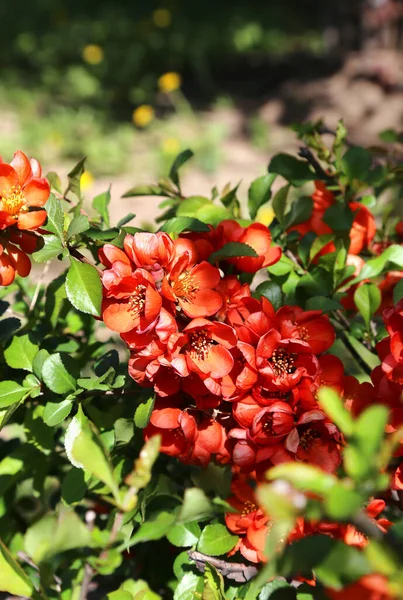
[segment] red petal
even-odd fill
[[[15,276],[15,270],[12,265],[9,257],[4,253],[0,257],[0,286],[7,286],[11,284],[14,280]]]
[[[9,193],[13,187],[15,187],[19,184],[18,175],[14,168],[8,164],[4,163],[0,163],[0,197]]]
[[[150,422],[155,426],[162,429],[174,429],[179,428],[179,420],[182,413],[181,409],[168,407],[166,408],[158,409],[154,409],[151,415]]]
[[[205,261],[194,267],[191,271],[190,274],[196,281],[200,289],[201,288],[215,288],[219,284],[220,280],[220,274],[219,270]]]
[[[45,223],[47,216],[46,210],[39,210],[25,213],[21,213],[18,218],[17,226],[19,230],[34,230],[40,227]]]
[[[32,174],[31,164],[28,158],[24,153],[19,150],[18,149],[15,153],[13,158],[10,164],[15,170],[17,172],[20,186],[23,186],[26,181]]]
[[[22,277],[27,277],[31,270],[31,262],[28,256],[22,251],[18,248],[11,244],[8,244],[7,251],[11,261],[11,263],[18,275]]]
[[[44,178],[32,178],[23,188],[23,193],[28,202],[27,201],[28,206],[35,207],[41,207],[45,204],[49,197],[50,193],[50,186],[48,181]]]
[[[138,325],[139,321],[139,317],[134,313],[129,303],[112,303],[103,312],[102,318],[107,327],[113,331],[124,333],[129,331]]]
[[[130,260],[126,253],[119,248],[111,244],[105,244],[98,252],[100,260],[105,266],[110,267],[116,261],[121,262],[129,266],[131,266]]]
[[[190,318],[204,317],[213,315],[221,308],[222,302],[222,298],[219,293],[209,289],[200,289],[192,299],[190,302],[179,298],[178,301],[184,313]]]

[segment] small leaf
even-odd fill
[[[159,230],[170,233],[176,233],[178,234],[184,231],[191,231],[208,232],[209,228],[207,224],[203,222],[196,218],[192,217],[182,216],[167,220]]]
[[[66,399],[58,403],[48,402],[45,407],[43,414],[43,420],[48,426],[53,427],[57,425],[67,418],[71,411],[72,407],[72,402]]]
[[[81,177],[84,172],[85,168],[85,163],[86,159],[85,157],[80,160],[70,172],[68,175],[69,184],[68,187],[68,191],[71,191],[80,201],[81,197],[81,188],[80,183]]]
[[[200,520],[208,516],[211,516],[213,512],[212,504],[204,492],[198,488],[188,488],[185,490],[183,504],[177,519],[177,522],[187,522],[195,520]]]
[[[165,536],[172,526],[175,521],[175,514],[167,512],[159,512],[154,518],[144,522],[129,541],[128,546],[129,548],[141,542],[157,540]]]
[[[235,206],[236,207],[239,208],[239,202],[237,198],[237,193],[239,186],[241,182],[240,182],[233,188],[228,191],[228,192],[221,196],[220,200],[223,205],[227,208],[233,210]]]
[[[202,600],[225,600],[224,584],[224,580],[222,575],[217,571],[218,570],[207,562],[205,566],[204,577],[204,588],[202,598]]]
[[[312,198],[304,196],[304,197],[299,198],[292,203],[290,212],[285,216],[285,229],[288,229],[293,226],[301,223],[309,219],[312,213],[313,207],[313,202]]]
[[[69,225],[67,232],[67,239],[71,240],[70,239],[75,236],[86,231],[90,228],[88,217],[84,215],[77,215],[73,219]]]
[[[194,521],[189,523],[179,524],[174,525],[169,531],[167,535],[169,542],[176,546],[181,547],[190,547],[196,544],[200,536],[201,532],[200,525]]]
[[[165,196],[169,195],[159,186],[155,185],[138,185],[130,189],[122,195],[122,198],[130,197],[143,196]]]
[[[47,220],[44,229],[53,233],[58,237],[61,242],[65,241],[64,240],[64,235],[63,231],[64,227],[64,215],[61,203],[52,193],[49,197],[44,207],[47,213]]]
[[[59,176],[56,172],[51,171],[47,173],[46,178],[49,182],[51,186],[51,189],[53,189],[60,193],[62,193],[61,184],[61,180]]]
[[[75,379],[72,374],[75,370],[75,365],[71,358],[65,354],[56,353],[48,357],[44,362],[42,369],[42,377],[45,384],[50,390],[58,394],[65,394],[75,391],[77,385]]]
[[[71,257],[71,264],[66,277],[66,290],[67,296],[73,306],[79,311],[96,316],[100,316],[101,311],[102,291],[102,286],[100,277],[95,267],[91,265],[82,263]]]
[[[299,187],[305,184],[306,182],[315,180],[317,176],[315,174],[310,168],[308,163],[306,161],[302,161],[291,155],[280,153],[273,157],[269,165],[269,173],[274,173],[282,176],[294,186]]]
[[[388,420],[389,412],[387,406],[378,405],[374,405],[369,407],[359,416],[354,425],[354,442],[358,443],[361,453],[371,459],[375,460],[378,453],[385,434],[385,430]]]
[[[135,411],[134,418],[134,422],[137,428],[144,429],[148,424],[154,407],[155,401],[155,395],[152,396],[138,405]]]
[[[290,185],[286,185],[277,191],[273,199],[272,204],[275,215],[281,226],[284,228],[285,224],[285,212],[287,204],[287,200],[290,188]]]
[[[224,525],[218,524],[213,525],[207,525],[203,530],[198,545],[198,551],[199,551],[210,556],[219,556],[225,554],[234,548],[238,540],[238,536],[232,535]]]
[[[109,211],[109,207],[111,196],[110,191],[110,187],[107,191],[96,196],[93,200],[92,205],[94,209],[98,212],[106,226],[108,227],[110,226]]]
[[[371,154],[363,148],[356,146],[348,149],[341,160],[342,168],[350,181],[357,180],[362,181],[366,181],[372,162]]]
[[[334,234],[325,234],[327,235],[318,236],[313,242],[310,249],[309,256],[310,261],[312,261],[319,252],[326,246],[335,239],[335,238]]]
[[[126,215],[126,216],[122,218],[118,221],[117,226],[118,228],[122,227],[128,223],[136,217],[137,216],[133,213],[131,212]]]
[[[193,573],[186,573],[181,579],[178,584],[175,590],[173,600],[195,600],[199,595],[199,598],[203,590],[204,584],[203,578]]]
[[[180,189],[180,184],[178,171],[184,164],[192,158],[194,153],[190,149],[186,149],[177,156],[174,161],[171,167],[169,174],[170,179],[174,182],[176,186]]]
[[[38,351],[38,347],[30,339],[29,334],[19,336],[14,336],[14,337],[11,343],[4,352],[4,356],[7,363],[11,368],[32,371],[33,360]]]
[[[272,281],[265,281],[258,285],[256,289],[256,293],[259,298],[263,296],[269,300],[275,309],[276,311],[284,304],[282,291],[280,286],[276,282]]]
[[[354,301],[358,310],[362,316],[367,327],[368,328],[372,317],[378,309],[381,303],[381,293],[378,287],[374,284],[364,284],[356,288],[354,295]]]
[[[344,435],[348,437],[352,435],[354,427],[354,422],[350,413],[345,407],[338,393],[333,388],[327,387],[321,387],[318,391],[319,403],[329,417],[337,426]]]
[[[395,244],[388,247],[381,255],[367,261],[367,262],[362,268],[359,275],[347,284],[350,286],[369,278],[374,278],[384,271],[389,262],[398,266],[401,270],[403,267],[403,246]]]
[[[229,242],[220,249],[215,252],[213,252],[209,258],[209,262],[213,264],[217,262],[231,258],[238,257],[257,257],[258,255],[256,251],[252,247],[247,244],[242,243],[238,242]]]
[[[345,332],[345,335],[354,350],[361,358],[372,370],[381,364],[381,362],[378,356],[374,354],[365,347],[362,343],[349,333]]]
[[[338,310],[343,308],[341,304],[337,301],[331,298],[323,296],[316,296],[308,299],[305,305],[306,310],[320,310],[324,313],[330,312],[334,310]]]
[[[13,381],[6,380],[0,382],[0,409],[3,409],[21,400],[26,396],[29,395],[29,391],[24,387]]]
[[[34,588],[32,583],[28,577],[0,539],[0,591],[6,592],[15,596],[21,596],[25,598],[31,598],[34,593]]]
[[[42,378],[42,371],[43,365],[45,361],[49,356],[48,350],[42,349],[37,352],[37,353],[34,358],[32,366],[33,370],[33,372],[37,378],[41,380]]]
[[[403,297],[403,279],[401,279],[397,284],[394,289],[393,292],[393,300],[394,304],[397,304]]]
[[[33,259],[38,263],[46,262],[53,259],[60,255],[63,251],[63,246],[58,236],[51,234],[49,235],[43,235],[42,238],[44,242],[44,246],[39,250],[32,254]]]
[[[258,211],[261,206],[270,200],[272,194],[271,187],[277,175],[273,173],[271,174],[265,175],[254,180],[248,190],[248,205],[250,217],[253,220],[256,216]]]

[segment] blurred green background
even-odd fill
[[[93,175],[115,176],[121,173],[137,171],[162,172],[175,153],[189,145],[195,146],[197,167],[206,172],[215,172],[225,160],[226,141],[241,140],[255,151],[265,155],[282,142],[276,128],[309,116],[313,102],[328,109],[329,101],[322,96],[330,79],[341,72],[349,55],[364,48],[379,27],[368,27],[365,12],[371,4],[357,0],[248,0],[164,0],[160,2],[97,0],[37,0],[33,2],[22,1],[16,5],[3,1],[0,5],[0,62],[1,153],[8,159],[17,146],[53,166],[88,156],[89,169]],[[317,80],[328,83],[307,94],[300,86]],[[399,4],[400,0],[380,0],[380,5]],[[389,51],[391,46],[380,39],[375,44]],[[255,160],[255,153],[244,160]],[[166,72],[172,76],[160,80]]]

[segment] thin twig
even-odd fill
[[[321,179],[324,179],[329,182],[332,178],[326,173],[309,148],[304,146],[300,148],[298,153],[300,157],[305,159],[313,168],[315,172]]]
[[[101,274],[102,276],[102,270],[97,267],[94,263],[81,253],[78,249],[73,247],[69,247],[69,251],[71,255],[72,256],[78,260],[83,263],[88,264],[96,268],[100,276]]]
[[[44,278],[48,272],[50,267],[51,261],[47,261],[45,264],[44,268],[38,280],[36,288],[29,307],[29,312],[32,312],[36,304],[39,294],[41,285]]]
[[[194,561],[199,571],[204,572],[206,563],[210,564],[218,570],[224,577],[244,584],[257,575],[258,571],[256,567],[242,563],[235,563],[229,562],[194,551],[189,550],[188,553],[189,557]]]

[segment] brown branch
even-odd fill
[[[327,181],[332,181],[332,179],[324,170],[309,148],[305,147],[300,147],[298,154],[301,158],[305,159],[313,168],[318,177]]]
[[[194,551],[188,551],[188,555],[195,563],[199,571],[204,572],[206,564],[207,563],[215,567],[225,578],[241,583],[246,583],[257,575],[258,571],[256,567],[247,565],[243,563],[235,563],[229,562]]]

